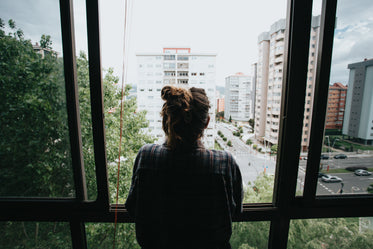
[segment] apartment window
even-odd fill
[[[238,219],[250,225],[256,220],[261,221],[269,234],[269,243],[259,248],[286,248],[286,244],[290,244],[289,248],[293,248],[292,241],[287,242],[289,227],[296,226],[298,221],[306,223],[308,218],[329,218],[343,216],[356,216],[356,213],[363,216],[372,216],[372,198],[368,194],[346,198],[339,196],[325,196],[321,199],[313,193],[312,180],[317,185],[318,178],[313,166],[320,167],[318,160],[308,166],[303,177],[304,192],[302,196],[295,197],[296,179],[294,175],[297,171],[296,167],[299,161],[301,126],[297,119],[302,113],[296,107],[304,103],[304,96],[300,97],[292,90],[297,88],[297,84],[304,84],[297,81],[307,69],[297,70],[291,70],[287,69],[285,73],[289,90],[285,95],[288,105],[285,110],[286,119],[280,118],[281,122],[285,122],[283,129],[280,133],[282,141],[286,146],[282,147],[278,152],[277,158],[279,165],[276,171],[275,196],[270,204],[244,204],[244,214]],[[64,219],[66,224],[61,229],[71,230],[74,248],[81,248],[85,241],[85,229],[102,222],[112,222],[114,217],[113,206],[109,206],[108,185],[104,134],[105,128],[102,112],[104,108],[101,94],[100,75],[93,71],[100,65],[99,47],[95,50],[94,44],[99,44],[98,40],[100,33],[96,30],[89,30],[88,44],[90,48],[90,60],[92,101],[92,119],[87,123],[92,122],[94,128],[91,132],[94,138],[95,148],[91,150],[90,155],[96,160],[94,166],[97,172],[97,200],[89,202],[78,194],[76,198],[60,200],[17,199],[15,201],[2,198],[0,208],[3,220],[27,220],[46,221],[53,224],[47,224],[47,231],[54,231],[61,226],[55,222]],[[297,1],[293,1],[288,12],[291,16],[290,21],[301,25],[291,25],[292,29],[288,31],[293,42],[288,42],[292,47],[288,49],[290,58],[287,67],[300,67],[307,59],[300,43],[308,42],[309,36],[304,30],[309,30],[304,25],[311,25],[311,20],[302,17],[311,16],[312,8],[303,2],[298,8]],[[87,10],[89,14],[87,27],[98,27],[97,19],[92,20],[92,16],[98,15],[95,1],[88,1]],[[62,25],[64,31],[68,30],[66,17],[70,8],[64,8],[62,4],[68,1],[61,1]],[[74,65],[75,56],[67,57],[68,51],[64,51],[65,58],[68,62],[64,70],[67,75],[75,71],[67,66]],[[328,17],[335,22],[335,9],[329,5],[325,5],[328,9],[322,13],[328,13],[325,19],[326,25],[330,25]],[[83,182],[83,178],[79,173],[79,163],[73,163],[73,169],[77,185]],[[133,222],[122,206],[118,216],[120,222]],[[74,101],[66,101],[70,118],[77,109]],[[70,132],[80,132],[79,127],[71,125]],[[40,230],[43,224],[26,224],[24,228],[40,226]],[[351,231],[347,224],[343,223],[343,229],[338,231],[348,230],[349,236]],[[327,38],[333,35],[332,31],[321,36],[329,42]],[[252,187],[252,196],[263,190]],[[317,136],[310,146],[321,146],[317,141]],[[67,88],[66,91],[77,90],[74,85]],[[69,42],[68,36],[63,35],[64,43]],[[81,147],[77,146],[76,152],[81,152]],[[335,236],[326,235],[332,241]],[[277,139],[277,136],[270,136],[271,139]],[[105,113],[105,119],[111,114]],[[295,245],[301,248],[307,245]],[[316,117],[316,121],[324,118]],[[23,231],[21,223],[19,231]],[[325,52],[331,55],[331,50]],[[328,65],[322,64],[328,70]],[[74,135],[69,137],[74,140]],[[317,152],[317,147],[312,150]],[[332,184],[327,185],[332,189]],[[317,125],[317,121],[311,125]],[[323,127],[319,131],[323,133]],[[149,128],[155,129],[154,125]],[[300,141],[296,141],[298,137]]]

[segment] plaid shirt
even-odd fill
[[[135,218],[137,239],[142,248],[230,248],[229,240],[232,232],[231,225],[233,216],[241,213],[243,193],[241,173],[234,159],[230,153],[223,151],[209,150],[204,148],[200,141],[193,149],[173,151],[169,149],[164,145],[149,144],[142,147],[139,152],[135,161],[133,172],[132,183],[126,205],[129,214]]]

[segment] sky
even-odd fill
[[[286,0],[264,0],[260,1],[246,0],[135,0],[127,0],[128,9],[126,35],[126,52],[123,58],[124,23],[124,0],[100,0],[100,27],[102,68],[113,67],[115,72],[118,76],[122,75],[123,61],[125,57],[126,83],[135,84],[137,79],[136,54],[145,52],[160,53],[163,47],[190,47],[192,52],[203,53],[216,53],[217,85],[224,85],[224,77],[240,72],[251,75],[251,65],[256,62],[258,53],[257,40],[259,34],[270,29],[271,24],[280,19],[286,17]],[[373,50],[371,46],[373,38],[373,2],[369,0],[340,0],[338,6],[330,83],[339,82],[346,84],[348,80],[348,64],[361,61],[365,58],[373,58]],[[22,0],[1,0],[0,5],[0,18],[6,21],[12,19],[16,21],[17,26],[23,30],[27,39],[31,39],[33,43],[40,40],[42,34],[51,34],[54,50],[62,52],[58,0],[36,0],[32,1]],[[74,0],[74,20],[77,52],[82,51],[87,51],[85,4],[85,0]],[[320,15],[321,0],[316,0],[314,4],[314,15]]]

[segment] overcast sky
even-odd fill
[[[128,17],[129,27],[127,34],[128,39],[127,48],[128,67],[127,82],[136,84],[136,59],[135,54],[141,52],[149,52],[156,53],[161,52],[163,47],[190,47],[193,52],[217,53],[217,85],[224,85],[224,78],[237,72],[251,74],[251,65],[257,61],[257,38],[260,33],[269,30],[272,23],[286,16],[286,0],[264,0],[260,1],[244,0],[132,0],[128,0],[130,12]],[[348,78],[347,65],[368,58],[373,58],[373,50],[371,46],[373,39],[373,0],[340,0],[337,13],[338,19],[332,60],[331,83],[339,81],[346,85]],[[54,50],[61,52],[61,39],[58,0],[45,0],[1,0],[0,5],[0,18],[6,21],[11,18],[15,20],[17,25],[24,31],[26,37],[34,42],[39,41],[42,34],[48,34],[52,36]],[[124,0],[100,0],[102,60],[103,68],[114,67],[116,75],[121,75],[123,55]],[[76,38],[77,50],[87,51],[85,12],[85,0],[74,0]],[[320,0],[315,2],[314,15],[320,14]]]

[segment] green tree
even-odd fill
[[[228,140],[227,145],[231,147],[232,147],[232,143],[231,140]]]
[[[50,49],[52,49],[52,42],[51,37],[52,36],[43,34],[41,37],[40,42],[40,47]]]
[[[69,148],[69,138],[67,122],[66,103],[62,66],[62,60],[48,55],[43,58],[34,52],[31,42],[23,39],[23,32],[10,32],[7,36],[3,30],[4,24],[0,36],[0,111],[1,115],[0,130],[0,159],[2,166],[0,170],[0,196],[31,196],[54,197],[72,197],[74,193]],[[16,23],[10,19],[9,28],[14,31],[16,30]]]
[[[246,142],[247,145],[251,145],[253,143],[251,139],[247,139]]]
[[[255,122],[254,119],[249,119],[249,121],[248,121],[250,126],[254,129]]]
[[[272,145],[270,151],[271,149],[271,153],[273,154],[276,154],[277,153],[278,145],[276,144],[274,145]]]
[[[12,32],[5,34],[5,24],[1,19],[0,24],[0,111],[1,115],[0,128],[0,183],[1,181],[0,196],[73,197],[74,191],[69,144],[69,140],[63,75],[62,60],[48,55],[43,58],[38,54],[34,52],[31,42],[23,38],[23,31],[17,28],[16,24],[13,20],[9,20],[8,25]],[[69,227],[65,224],[54,222],[45,223],[37,222],[1,222],[0,227],[0,248],[67,248],[71,247]]]
[[[232,120],[232,117],[230,115],[229,117],[229,121],[231,124]]]

